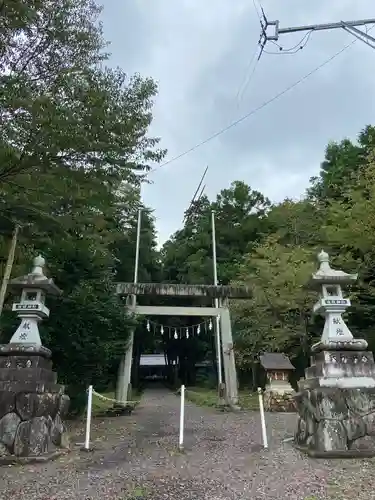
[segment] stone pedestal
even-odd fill
[[[294,396],[294,391],[290,386],[290,391],[282,392],[275,391],[270,388],[266,388],[263,398],[264,398],[264,407],[265,411],[274,412],[296,412],[296,406]]]
[[[334,346],[331,341],[327,346],[321,343],[315,346],[316,352],[312,355],[311,365],[306,371],[306,377],[299,385],[299,391],[295,397],[299,417],[295,440],[296,446],[310,455],[317,457],[334,457],[375,456],[375,367],[373,353],[363,350],[356,350],[357,346],[366,348],[366,341],[354,340],[350,342],[337,342]],[[327,350],[327,347],[335,347],[337,350]]]
[[[62,420],[68,411],[69,403],[69,397],[64,394],[64,386],[57,384],[57,375],[52,370],[51,351],[42,346],[23,344],[9,344],[0,346],[0,460],[14,457],[47,458],[67,446],[66,430]]]
[[[296,410],[294,396],[295,392],[288,380],[288,373],[282,372],[280,377],[276,378],[274,373],[268,373],[268,383],[266,386],[263,397],[264,399],[264,407],[265,411],[276,412],[295,412]]]
[[[287,379],[284,378],[284,380],[280,380],[270,379],[265,389],[264,394],[264,407],[265,411],[276,412],[295,412],[296,410],[294,396],[295,392],[290,384]]]

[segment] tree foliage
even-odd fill
[[[241,259],[243,254],[253,246],[259,238],[264,228],[264,218],[270,203],[263,195],[241,181],[236,181],[231,184],[230,188],[222,190],[218,195],[215,201],[210,202],[205,195],[197,202],[192,204],[189,212],[185,216],[185,223],[183,229],[174,234],[162,249],[164,275],[166,279],[176,282],[213,284],[212,240],[212,210],[215,218],[218,276],[221,283],[226,285],[235,276],[234,269]]]
[[[350,316],[352,329],[358,335],[365,336],[369,342],[371,348],[375,349],[375,338],[373,332],[373,319],[375,312],[375,221],[375,148],[363,162],[359,171],[358,182],[347,188],[345,199],[333,201],[330,205],[327,220],[324,230],[327,238],[335,249],[339,249],[339,264],[348,271],[359,273],[359,284],[353,291],[353,305]]]
[[[366,126],[360,133],[358,137],[358,141],[354,143],[350,139],[345,139],[339,143],[331,142],[327,146],[325,154],[325,159],[321,165],[320,175],[311,179],[311,185],[308,191],[308,196],[316,202],[326,205],[333,200],[341,199],[345,197],[345,193],[348,186],[355,185],[359,179],[361,168],[367,157],[373,151],[375,144],[375,127],[371,126]]]
[[[68,384],[72,392],[82,393],[82,387],[90,382],[99,387],[112,382],[119,357],[125,348],[132,320],[115,294],[115,281],[128,279],[134,268],[135,230],[138,208],[142,207],[139,191],[152,162],[158,162],[165,153],[158,148],[158,139],[149,136],[148,131],[152,118],[152,107],[157,88],[153,80],[136,75],[130,77],[120,69],[111,69],[106,66],[105,42],[99,21],[100,9],[93,0],[68,0],[46,1],[33,0],[1,3],[0,55],[0,263],[4,266],[14,224],[20,224],[21,228],[12,277],[29,272],[32,258],[39,251],[47,260],[49,274],[63,290],[64,296],[59,300],[48,299],[52,317],[43,324],[43,342],[52,348],[57,370],[61,379]],[[140,275],[154,279],[159,267],[153,218],[149,215],[141,238]],[[11,335],[16,321],[6,310],[1,318],[4,341]]]
[[[359,284],[347,292],[353,299],[353,305],[347,316],[348,323],[355,334],[367,337],[371,347],[375,349],[375,338],[373,334],[373,319],[375,312],[375,186],[375,128],[368,125],[359,135],[357,143],[346,139],[339,143],[328,143],[319,177],[313,178],[304,199],[299,201],[287,200],[273,206],[259,193],[254,193],[242,182],[234,182],[230,189],[222,191],[212,204],[204,197],[181,231],[177,232],[164,247],[164,266],[177,281],[193,282],[199,276],[212,284],[209,212],[216,209],[218,275],[225,283],[246,284],[254,294],[250,300],[231,301],[231,307],[237,364],[241,372],[253,375],[252,384],[256,382],[256,369],[261,351],[283,351],[292,357],[300,376],[308,363],[310,345],[320,337],[323,319],[312,316],[312,308],[317,295],[307,287],[311,274],[317,268],[316,255],[323,248],[332,254],[332,264],[349,272],[360,272]]]
[[[264,351],[285,351],[294,356],[300,354],[301,347],[304,354],[307,352],[311,334],[309,327],[312,306],[314,301],[313,294],[306,289],[306,279],[314,268],[313,252],[299,245],[285,244],[280,243],[276,235],[272,234],[256,247],[253,252],[245,257],[238,272],[237,284],[245,284],[251,288],[253,296],[250,300],[232,301],[231,307],[237,343],[240,347],[238,351],[238,361],[241,369],[250,369],[260,353]]]
[[[375,183],[373,127],[366,127],[360,134],[357,144],[345,139],[339,144],[329,144],[319,178],[313,179],[305,200],[294,202],[287,200],[271,209],[268,214],[268,232],[258,247],[244,258],[243,265],[238,277],[239,281],[250,284],[254,293],[252,300],[232,304],[237,334],[238,356],[240,367],[251,368],[259,352],[263,350],[286,351],[300,367],[308,364],[307,355],[312,342],[321,334],[322,320],[311,316],[311,310],[317,295],[305,289],[312,271],[317,265],[314,257],[322,247],[331,253],[333,264],[349,272],[359,272],[360,280],[356,287],[348,292],[353,298],[353,305],[347,317],[350,327],[356,334],[365,335],[374,348],[375,344],[373,335],[374,293],[372,285],[375,267],[373,254],[374,242],[374,189]]]

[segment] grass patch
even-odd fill
[[[108,413],[112,413],[114,410],[114,402],[102,399],[95,395],[93,395],[92,406],[92,414],[94,417],[98,416],[102,416]],[[132,401],[139,401],[141,396],[141,392],[133,388],[132,395]],[[110,390],[112,391],[107,391],[100,394],[105,397],[111,399],[115,399],[115,390]],[[125,407],[131,411],[135,408],[136,404],[131,403]],[[121,411],[118,412],[121,413]]]
[[[192,387],[186,389],[186,398],[190,401],[200,406],[209,407],[218,407],[218,391],[215,389],[210,389],[199,387]],[[259,409],[258,397],[258,393],[251,393],[244,391],[239,391],[239,404],[241,408],[248,410],[255,411]]]
[[[93,395],[92,404],[92,415],[95,416],[99,416],[107,411],[114,406],[112,402],[103,400],[99,398],[95,395]],[[108,398],[114,399],[115,397],[115,391],[105,391],[107,392],[99,393]]]
[[[139,487],[134,488],[133,492],[132,492],[130,497],[129,498],[128,496],[129,500],[145,498],[147,496],[149,492],[148,488],[141,487],[137,486]]]
[[[252,411],[258,411],[259,409],[259,398],[258,393],[252,393],[245,391],[240,391],[239,396],[239,405],[244,409]]]
[[[149,488],[141,486],[137,486],[132,488],[131,489],[131,490],[126,493],[124,498],[122,499],[125,500],[140,500],[144,499],[149,498],[150,491]]]
[[[199,406],[212,407],[216,407],[218,404],[218,392],[215,390],[197,387],[193,387],[191,388],[187,388],[185,394],[187,399],[192,402]]]

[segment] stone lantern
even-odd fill
[[[355,339],[341,316],[350,305],[350,300],[343,296],[343,287],[357,281],[357,274],[348,274],[340,270],[335,270],[330,267],[328,254],[322,250],[318,256],[319,270],[312,275],[311,286],[320,291],[320,297],[312,310],[325,318],[324,328],[320,341],[312,346],[311,366],[305,370],[305,379],[299,383],[299,392],[295,395],[299,418],[295,441],[297,446],[311,455],[319,457],[371,456],[375,455],[375,367],[373,353],[366,351],[368,343],[362,339]]]
[[[49,310],[44,303],[47,295],[61,295],[60,291],[53,281],[45,276],[43,270],[46,261],[39,255],[34,260],[33,270],[28,275],[10,280],[8,290],[21,296],[20,301],[13,304],[12,310],[18,313],[20,324],[7,345],[0,345],[0,456],[2,460],[10,460],[14,457],[29,457],[35,459],[55,456],[64,445],[65,439],[65,428],[62,421],[68,410],[69,398],[64,393],[64,387],[57,384],[57,374],[52,371],[51,351],[42,345],[37,324],[43,319],[49,317]]]

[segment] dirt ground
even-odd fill
[[[1,467],[0,472],[0,499],[15,500],[97,500],[132,500],[136,499],[153,500],[243,500],[374,500],[375,464],[372,460],[325,461],[309,459],[294,449],[290,441],[284,439],[293,436],[296,418],[294,414],[267,414],[269,450],[262,449],[259,412],[222,413],[214,409],[206,409],[187,402],[186,410],[185,453],[178,452],[179,398],[167,390],[155,389],[144,392],[141,403],[131,416],[94,420],[92,438],[94,452],[82,453],[77,445],[71,451],[53,462],[35,465]],[[72,442],[83,442],[83,425],[74,424],[72,428]]]

